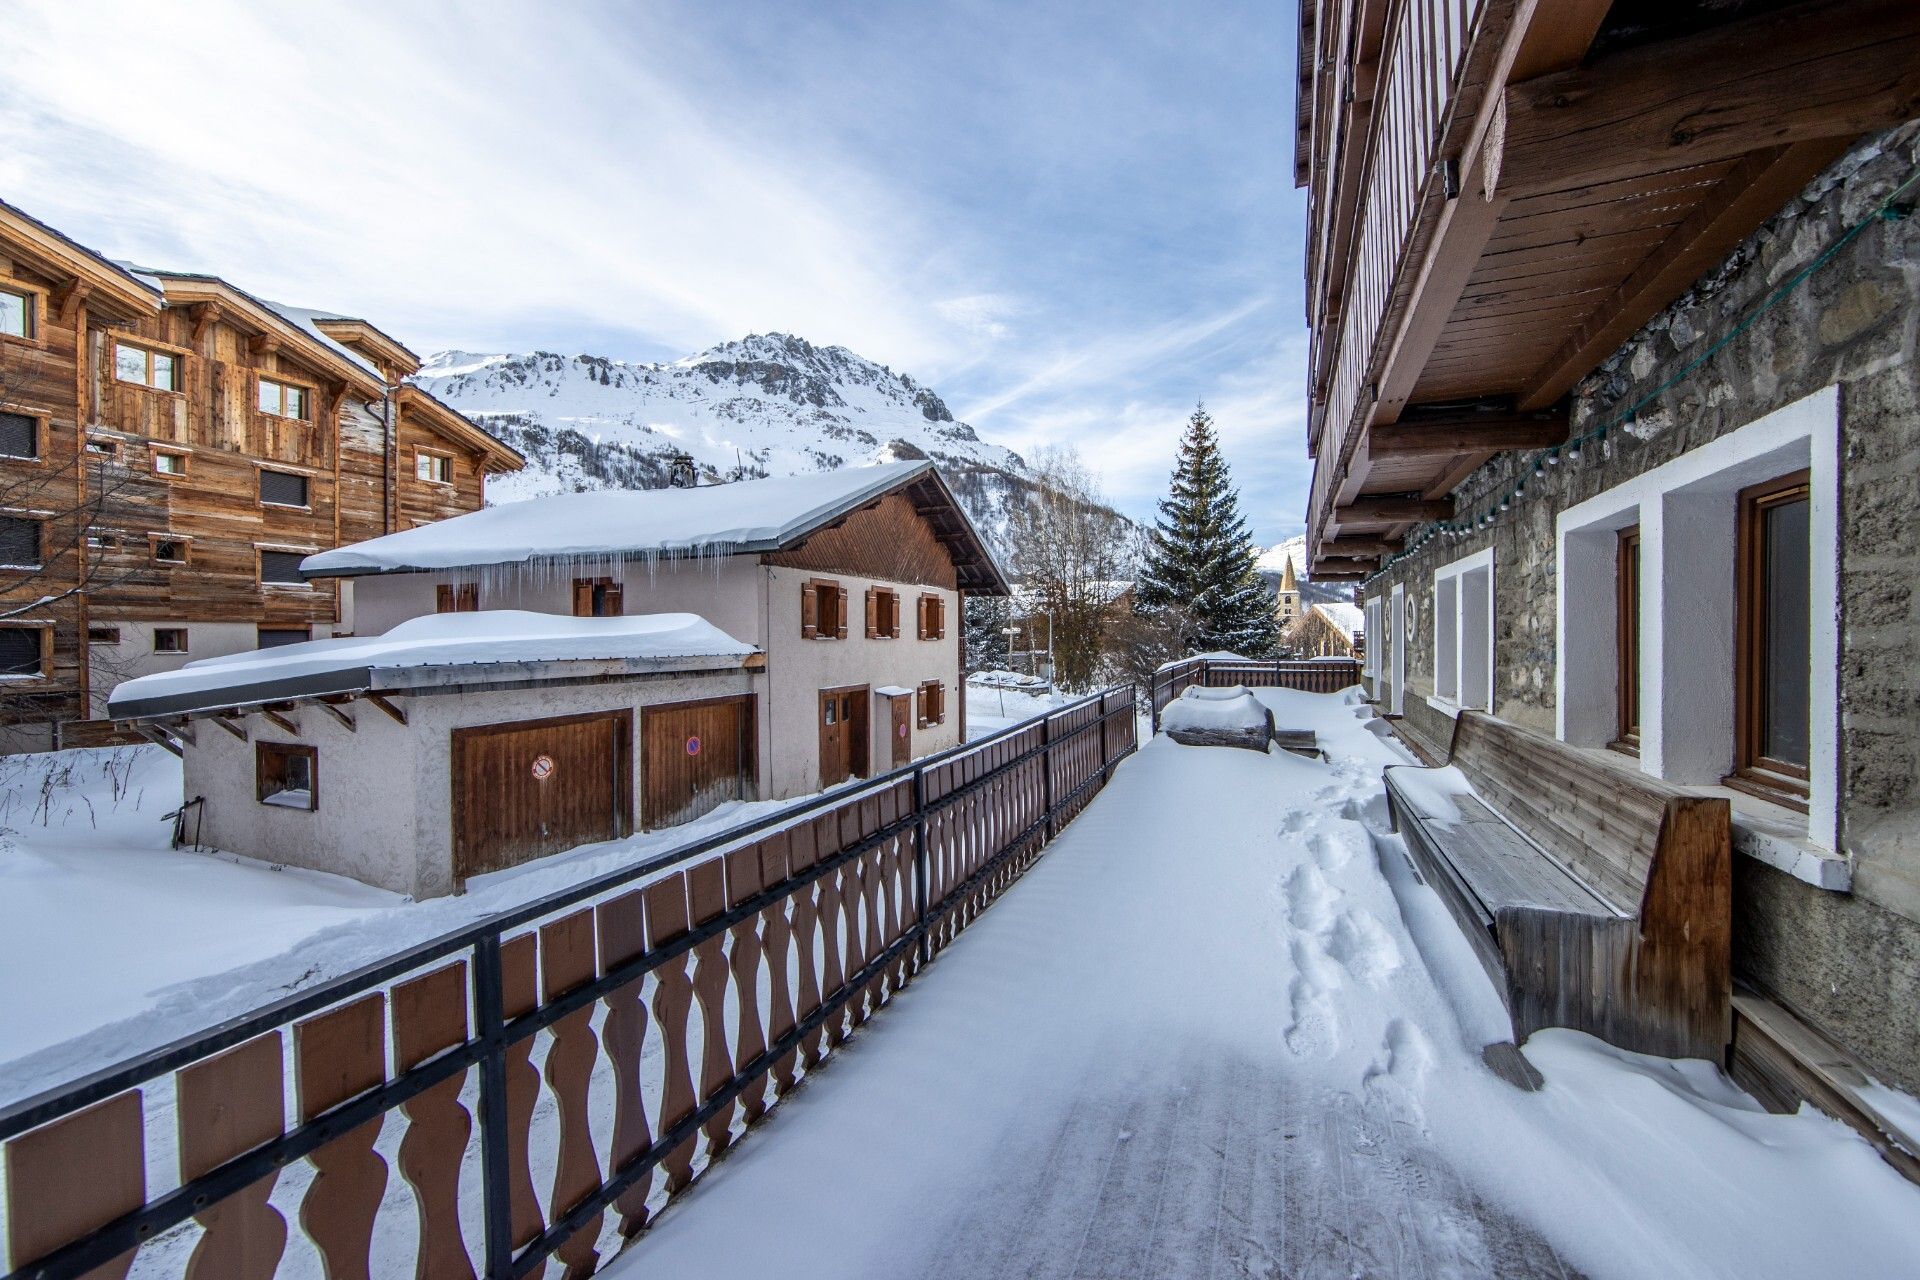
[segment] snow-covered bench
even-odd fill
[[[1265,752],[1273,732],[1273,716],[1270,709],[1242,686],[1215,688],[1196,685],[1188,688],[1163,709],[1160,721],[1160,729],[1174,741],[1188,746],[1229,746]]]
[[[1452,910],[1508,1004],[1516,1042],[1545,1026],[1573,1027],[1634,1051],[1720,1061],[1730,1036],[1731,844],[1727,801],[1691,795],[1631,767],[1478,713],[1465,712],[1457,720],[1446,768],[1389,767],[1385,774],[1391,812],[1420,870]]]

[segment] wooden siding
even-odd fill
[[[766,562],[781,566],[957,589],[957,575],[952,556],[906,497],[893,493],[855,512],[836,524],[816,533],[795,548],[766,555]]]

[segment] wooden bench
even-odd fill
[[[1726,800],[1692,795],[1619,763],[1479,713],[1465,712],[1456,721],[1449,760],[1473,789],[1449,795],[1435,785],[1435,769],[1391,765],[1385,772],[1390,811],[1423,877],[1447,902],[1506,1001],[1517,1043],[1542,1026],[1572,1027],[1636,1052],[1722,1061],[1730,1038],[1731,818]]]

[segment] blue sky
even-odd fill
[[[1258,539],[1270,543],[1299,530],[1307,480],[1299,272],[1303,199],[1291,186],[1292,4],[936,3],[471,4],[460,8],[403,4],[262,5],[216,0],[165,9],[65,0],[5,0],[16,55],[0,88],[0,195],[108,253],[220,274],[266,297],[362,313],[418,349],[554,350],[670,359],[752,331],[784,330],[848,347],[933,385],[961,418],[1015,449],[1074,444],[1125,510],[1150,515],[1187,412],[1204,395],[1220,427]]]

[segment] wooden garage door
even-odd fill
[[[642,712],[642,780],[641,823],[647,831],[682,823],[706,813],[727,800],[750,799],[754,794],[754,729],[751,697],[745,695],[643,707]]]
[[[454,872],[459,879],[518,864],[583,844],[623,836],[632,830],[629,809],[632,790],[631,712],[623,712],[523,721],[454,730],[452,741]]]

